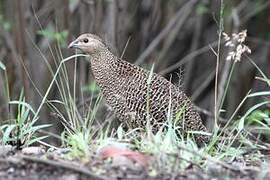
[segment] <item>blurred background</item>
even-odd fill
[[[82,33],[89,32],[97,34],[103,38],[113,52],[127,61],[134,63],[149,69],[155,63],[155,72],[159,73],[172,80],[175,84],[179,84],[193,100],[197,106],[208,113],[202,113],[203,118],[208,127],[213,126],[214,90],[216,57],[212,49],[217,50],[220,14],[220,1],[215,0],[105,0],[0,0],[0,61],[6,66],[6,71],[0,71],[0,121],[4,121],[16,114],[12,110],[7,104],[8,100],[5,88],[7,82],[10,99],[17,100],[23,88],[26,101],[36,110],[42,99],[38,91],[44,95],[53,77],[49,72],[48,65],[49,63],[55,71],[61,59],[71,55],[75,52],[67,48],[68,43]],[[270,72],[270,41],[270,0],[225,0],[223,19],[224,30],[228,35],[247,29],[248,36],[246,43],[252,51],[250,56],[269,78]],[[255,79],[258,73],[252,64],[243,57],[241,61],[237,63],[225,101],[224,107],[225,111],[220,115],[226,120],[232,113],[250,89],[257,91],[268,88],[264,83]],[[74,75],[76,71],[78,104],[92,94],[94,81],[87,61],[79,61],[74,72],[74,60],[67,63],[68,81],[72,84],[74,80]],[[221,67],[219,73],[219,92],[222,95],[232,62],[225,60],[228,54],[227,48],[221,45]],[[44,107],[40,115],[40,123],[57,123],[49,108]],[[47,99],[59,100],[59,89],[54,85]],[[246,102],[240,111],[239,115],[244,112],[253,104],[261,100],[257,98]],[[61,126],[59,122],[57,126],[53,127],[55,131]],[[8,81],[4,79],[7,72]]]

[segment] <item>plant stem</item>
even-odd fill
[[[230,71],[227,82],[226,83],[225,89],[223,94],[222,97],[221,104],[220,102],[218,113],[218,117],[220,114],[220,110],[222,109],[225,99],[225,98],[227,94],[228,88],[231,80],[232,74],[233,74],[236,62],[237,61],[233,61],[233,64]]]
[[[88,55],[78,54],[76,54],[64,59],[60,62],[59,66],[56,71],[52,80],[42,100],[42,101],[39,106],[33,118],[35,120],[37,118],[40,111],[47,98],[47,96],[48,96],[54,82],[55,81],[58,74],[63,64],[68,61],[74,58],[84,56],[84,57],[88,57]]]
[[[219,23],[219,27],[218,42],[217,58],[216,67],[215,82],[215,86],[214,103],[214,118],[215,128],[219,126],[217,124],[218,116],[218,107],[217,103],[218,95],[218,75],[219,71],[220,57],[221,40],[221,37],[223,29],[223,16],[224,4],[223,0],[219,1],[221,2]]]

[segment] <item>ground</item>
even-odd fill
[[[191,180],[202,179],[259,179],[270,179],[270,169],[263,165],[263,161],[266,161],[269,155],[265,154],[259,159],[251,161],[243,158],[237,158],[229,163],[218,162],[213,161],[204,169],[191,162],[189,166],[183,170],[176,170],[170,173],[164,172],[162,168],[158,171],[151,170],[150,166],[141,165],[123,157],[111,158],[105,159],[96,154],[89,155],[89,159],[81,161],[74,159],[65,158],[63,151],[51,151],[53,152],[37,151],[32,149],[16,151],[10,147],[2,147],[0,158],[0,179],[11,180],[75,180],[98,179],[187,179]],[[247,154],[244,158],[248,158]]]

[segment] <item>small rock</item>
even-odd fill
[[[34,146],[32,147],[27,147],[22,149],[22,153],[24,154],[31,155],[38,155],[46,153],[45,152],[45,151],[42,147]]]
[[[193,174],[188,174],[186,178],[188,180],[196,180],[200,179],[197,175]]]
[[[18,164],[17,165],[21,162],[21,159],[16,157],[17,156],[8,156],[7,158],[8,162],[10,162],[14,164]]]
[[[24,176],[22,177],[26,176],[26,171],[24,170],[21,171],[21,176]]]
[[[12,167],[8,169],[7,172],[9,174],[13,174],[11,173],[15,172],[15,169]]]
[[[4,146],[0,146],[0,156],[5,156],[14,149],[12,147],[11,145],[2,145]]]
[[[63,176],[58,179],[60,180],[78,180],[78,178],[79,180],[78,175],[74,174],[70,174],[66,175],[63,175]]]

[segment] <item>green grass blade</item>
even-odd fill
[[[50,84],[42,100],[42,101],[39,106],[35,115],[33,119],[36,119],[40,111],[44,104],[47,99],[47,95],[48,96],[51,89],[53,85],[56,80],[56,76],[57,77],[59,72],[60,72],[62,65],[66,62],[74,58],[79,57],[88,57],[88,55],[78,54],[74,55],[73,55],[64,59],[60,62],[59,66],[56,71]]]
[[[33,134],[37,131],[37,130],[46,128],[52,126],[51,124],[47,124],[43,125],[39,125],[32,127],[30,125],[30,128],[27,128],[22,134],[22,135]]]
[[[7,144],[5,143],[10,140],[10,135],[13,130],[16,126],[14,125],[8,125],[6,129],[4,130],[3,131],[3,137],[2,138],[3,144]]]
[[[6,70],[6,66],[0,61],[0,69],[1,69],[5,71]]]
[[[256,109],[264,105],[269,104],[270,104],[270,101],[267,101],[257,104],[250,108],[240,120],[238,126],[238,130],[240,131],[244,129],[244,123],[247,116]]]
[[[268,79],[266,75],[265,76],[265,72],[264,74],[263,72],[257,65],[249,56],[245,55],[248,59],[255,67],[263,77],[266,81],[269,87],[270,85],[270,81],[268,81]]]
[[[248,97],[252,97],[263,96],[269,96],[270,95],[270,91],[263,91],[254,93],[248,95]]]
[[[29,142],[25,145],[28,146],[34,143],[42,140],[50,136],[40,136],[42,137],[37,137],[29,141],[27,141]]]
[[[35,115],[35,112],[31,106],[32,105],[30,105],[27,103],[22,101],[18,101],[17,100],[13,101],[10,101],[9,104],[14,104],[26,107],[28,109]]]

